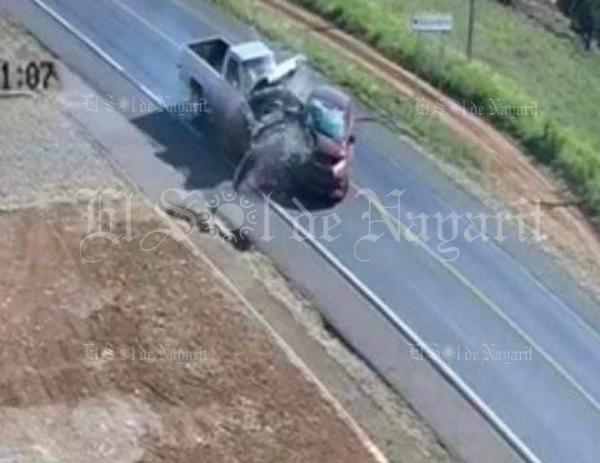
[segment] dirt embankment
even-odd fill
[[[22,461],[99,462],[130,461],[167,462],[286,461],[363,462],[375,461],[358,438],[319,391],[288,358],[219,278],[184,246],[169,238],[150,252],[143,252],[138,239],[111,244],[102,238],[85,241],[85,259],[81,259],[80,244],[88,231],[81,219],[81,208],[68,206],[4,214],[0,219],[0,233],[7,244],[0,249],[0,320],[0,422],[2,449],[20,455]],[[135,213],[134,231],[140,238],[165,225],[141,208]],[[159,234],[148,237],[146,249],[161,240]]]

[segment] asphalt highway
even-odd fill
[[[314,211],[314,239],[416,332],[509,429],[536,460],[554,462],[574,461],[595,463],[600,460],[600,337],[596,330],[600,308],[545,255],[528,242],[520,241],[514,225],[505,225],[506,240],[466,239],[474,229],[464,215],[488,212],[486,208],[451,182],[410,141],[399,138],[379,123],[359,124],[353,178],[354,185],[347,199],[333,209]],[[191,41],[220,33],[237,42],[254,36],[249,30],[203,4],[189,0],[174,3],[156,0],[45,0],[41,3],[52,9],[85,36],[130,77],[140,83],[145,93],[173,105],[186,100],[177,66],[182,46]],[[181,132],[178,122],[161,114],[128,115],[135,123],[169,146],[169,155],[153,160],[151,165],[178,171],[176,188],[212,188],[231,175],[216,153],[205,149],[201,138],[179,145],[173,141]],[[409,214],[459,219],[425,222],[422,237],[406,236],[405,231],[414,223]],[[149,188],[153,175],[146,166],[132,163],[127,167],[142,186]],[[108,93],[119,94],[105,78],[85,69],[77,69]],[[324,232],[325,220],[334,221],[340,221],[329,234]],[[220,175],[206,175],[213,165]],[[290,216],[299,217],[300,211],[289,209]],[[311,270],[306,268],[305,279],[311,279]],[[298,219],[306,230],[306,217]],[[58,55],[69,51],[63,46]],[[71,48],[78,46],[75,37]]]

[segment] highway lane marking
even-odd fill
[[[155,101],[159,100],[158,96],[153,93],[149,88],[142,83],[138,82],[137,79],[127,72],[124,66],[114,59],[92,40],[88,38],[76,27],[48,6],[41,0],[30,0],[45,12],[69,32],[74,35],[83,42],[85,46],[98,55],[102,59],[108,63],[111,67],[124,76],[130,82],[139,88],[151,98]]]
[[[101,48],[82,34],[78,29],[48,6],[40,0],[33,0],[35,4],[49,15],[66,29],[73,34],[80,38],[85,44],[113,67],[121,73],[125,73],[125,69]]]
[[[573,309],[553,290],[544,283],[530,270],[520,262],[515,259],[510,253],[501,247],[492,239],[488,238],[487,244],[503,255],[507,259],[527,278],[533,282],[537,287],[545,293],[561,307],[562,313],[573,321],[582,328],[598,342],[600,342],[600,333],[587,322]],[[403,140],[412,145],[414,149],[421,150],[424,149],[407,136],[400,136]],[[472,222],[467,221],[462,215],[459,219],[468,226],[475,226]],[[358,184],[351,182],[353,188],[360,191],[361,187]],[[454,211],[452,207],[440,201],[439,202],[450,211]],[[378,119],[373,120],[368,120],[369,122],[378,121]],[[482,235],[481,230],[477,229]]]
[[[442,258],[430,247],[401,222],[397,220],[388,213],[384,205],[375,198],[368,198],[383,217],[386,217],[408,236],[410,236],[412,242],[417,244],[421,248],[448,271],[479,299],[483,304],[488,306],[496,314],[525,341],[538,351],[547,362],[558,371],[560,375],[575,387],[577,391],[583,395],[596,409],[600,411],[600,403],[585,389],[542,347],[525,332],[514,320],[504,313],[500,307],[498,306],[455,267]],[[364,191],[369,189],[360,189],[357,184],[351,182],[351,186],[358,191]]]
[[[521,455],[531,462],[542,462],[533,452],[481,398],[442,358],[435,350],[431,348],[425,340],[405,322],[380,298],[331,252],[315,239],[302,225],[297,222],[278,204],[270,202],[271,206],[279,213],[286,222],[290,223],[307,239],[308,243],[320,253],[339,272],[388,318],[412,344],[418,346],[424,354],[432,363],[459,391],[475,407],[500,435]]]
[[[129,6],[122,3],[117,0],[107,0],[111,3],[113,3],[143,24],[176,49],[181,48],[181,45],[166,34],[143,17],[133,10]]]
[[[564,313],[565,313],[582,328],[595,338],[600,342],[600,333],[591,326],[552,290],[541,281],[528,269],[519,262],[511,255],[506,251],[492,241],[489,242],[496,250],[504,255],[508,259],[537,286],[552,299],[562,307]]]

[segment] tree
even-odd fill
[[[560,10],[571,19],[573,27],[582,37],[586,49],[590,49],[593,39],[600,40],[600,0],[558,0],[557,4]]]

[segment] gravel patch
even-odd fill
[[[74,200],[82,190],[112,189],[120,191],[130,190],[128,186],[116,176],[108,163],[102,156],[103,148],[87,134],[85,128],[78,124],[59,100],[60,83],[53,83],[48,90],[41,90],[29,96],[0,96],[0,209],[8,210],[51,202],[61,202]],[[32,37],[7,20],[0,20],[0,47],[3,59],[9,61],[14,67],[35,60],[54,60],[52,56],[41,48]]]

